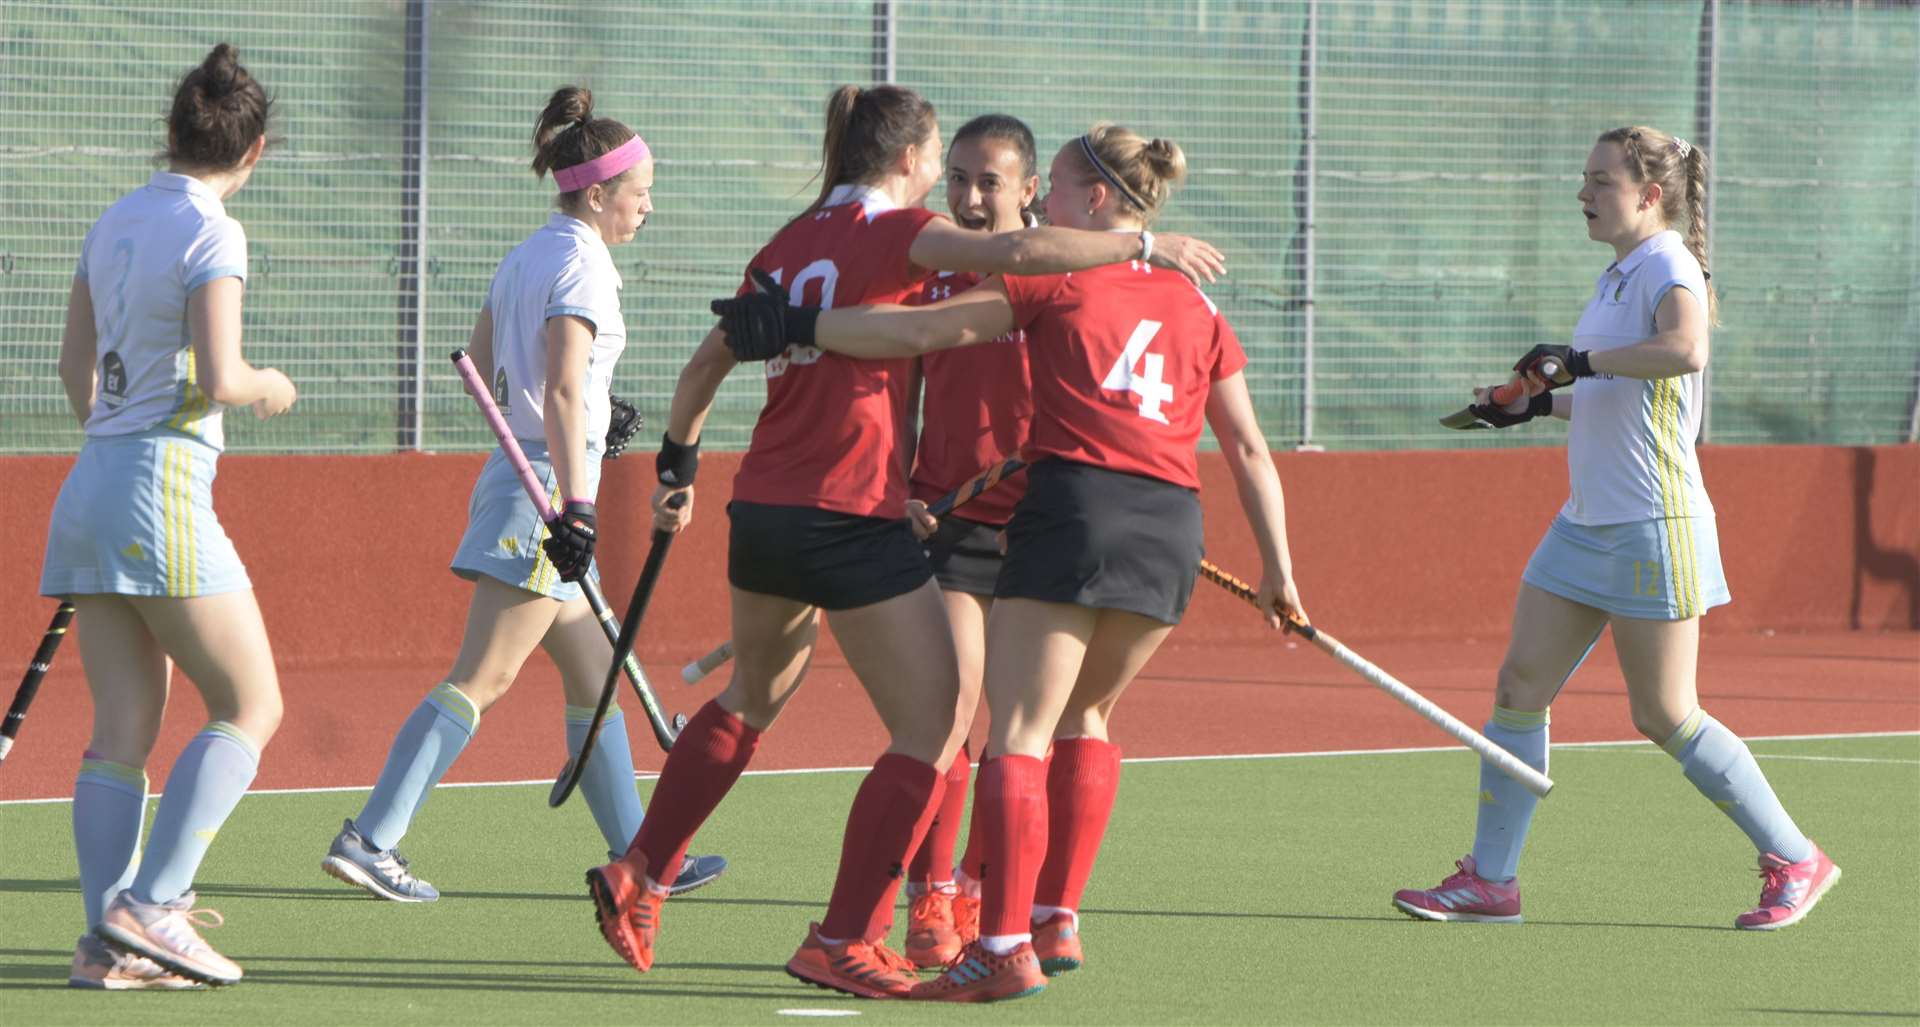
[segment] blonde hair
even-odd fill
[[[1717,293],[1711,284],[1707,234],[1706,203],[1708,159],[1703,150],[1677,137],[1647,126],[1624,126],[1601,134],[1596,142],[1617,144],[1624,150],[1628,167],[1636,181],[1660,184],[1662,190],[1661,215],[1671,227],[1686,221],[1685,244],[1709,279],[1707,286],[1708,321],[1710,325],[1719,325]]]
[[[1176,184],[1186,177],[1186,160],[1180,146],[1169,140],[1156,138],[1149,141],[1130,129],[1110,123],[1096,123],[1080,140],[1068,144],[1067,151],[1082,170],[1083,184],[1104,180],[1110,187],[1116,183],[1106,177],[1112,175],[1121,187],[1115,190],[1126,205],[1136,209],[1144,221],[1150,223],[1166,205]],[[1089,152],[1103,167],[1097,167],[1089,158]]]

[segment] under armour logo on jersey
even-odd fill
[[[828,219],[832,216],[832,212],[829,210],[822,210],[815,214],[813,221],[823,221]]]
[[[941,285],[936,285],[929,288],[928,292],[929,298],[935,301],[939,301],[949,298],[952,294],[951,286]]]

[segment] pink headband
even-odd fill
[[[561,192],[572,192],[615,177],[650,157],[649,148],[639,136],[635,135],[625,143],[592,160],[571,167],[556,169],[552,174]]]

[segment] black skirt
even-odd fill
[[[929,580],[931,573],[924,551],[904,518],[876,518],[805,507],[761,504],[735,500],[727,506],[730,519],[728,578],[731,585],[746,591],[783,597],[829,610],[855,609],[910,592]]]
[[[1009,548],[993,594],[997,598],[1025,598],[1128,611],[1169,624],[1178,623],[1192,596],[1199,561],[1204,554],[1201,507],[1196,492],[1164,481],[1060,460],[1045,460],[1029,467],[1028,491],[1016,508],[1007,530]]]
[[[999,538],[1002,527],[949,514],[941,519],[935,534],[923,544],[935,578],[943,590],[987,597],[993,596],[1003,561]]]

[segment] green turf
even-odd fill
[[[78,917],[65,805],[0,805],[0,883],[9,911],[0,930],[0,1021],[11,1023],[790,1023],[780,1009],[845,1009],[876,1023],[1379,1023],[1864,1023],[1920,1017],[1920,891],[1914,888],[1913,847],[1920,834],[1920,737],[1754,743],[1764,767],[1802,823],[1843,865],[1847,877],[1806,923],[1772,936],[1731,931],[1730,919],[1758,894],[1747,844],[1652,747],[1556,750],[1557,793],[1542,806],[1525,871],[1527,926],[1415,924],[1388,908],[1392,888],[1435,883],[1470,837],[1469,757],[1462,752],[1132,765],[1083,917],[1090,964],[1033,998],[992,1010],[861,1002],[796,985],[780,969],[829,889],[851,773],[748,777],[695,846],[729,855],[735,867],[718,885],[668,905],[659,967],[643,978],[622,967],[600,942],[578,877],[600,848],[583,809],[545,810],[544,787],[446,789],[434,797],[405,845],[417,868],[447,893],[436,906],[405,906],[364,899],[316,869],[339,819],[357,810],[358,793],[251,796],[243,803],[201,873],[202,896],[230,919],[211,939],[248,969],[246,983],[217,993],[125,996],[66,991],[63,984]]]

